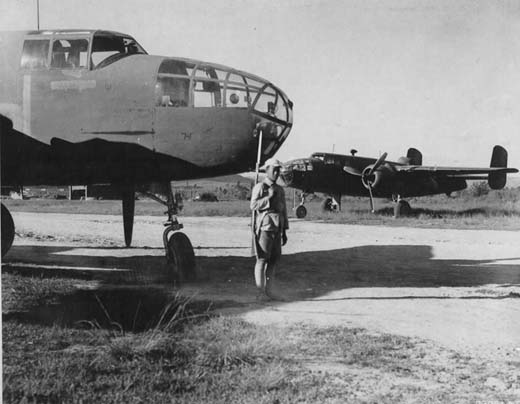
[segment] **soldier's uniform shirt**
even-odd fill
[[[281,233],[289,228],[287,214],[284,189],[266,177],[262,182],[258,183],[253,189],[252,194],[250,208],[256,211],[255,233],[258,235],[260,231],[265,231]],[[268,188],[273,188],[274,193],[273,197],[268,198]]]
[[[272,181],[268,177],[264,181],[258,184],[253,188],[250,206],[252,210],[256,212],[255,231],[255,247],[257,260],[255,266],[255,278],[256,286],[264,293],[270,296],[277,263],[281,257],[281,249],[282,235],[288,227],[287,211],[285,201],[285,194],[283,188]],[[270,199],[268,195],[270,187],[274,193]]]

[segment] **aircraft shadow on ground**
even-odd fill
[[[381,245],[288,254],[282,258],[277,276],[277,288],[287,302],[321,297],[326,300],[328,293],[344,289],[367,288],[406,288],[477,287],[492,284],[504,286],[520,286],[520,265],[506,262],[520,259],[520,257],[506,257],[497,264],[492,260],[456,260],[434,259],[431,247],[426,245]],[[104,267],[104,271],[75,271],[60,269],[10,266],[8,258],[1,270],[26,276],[47,276],[95,279],[108,284],[118,282],[135,287],[120,289],[107,287],[96,290],[80,290],[68,295],[58,296],[52,304],[30,308],[21,312],[12,312],[3,315],[4,320],[14,319],[34,323],[73,325],[80,321],[94,321],[102,326],[110,326],[111,322],[119,324],[126,330],[141,330],[156,326],[160,312],[173,300],[174,287],[161,289],[146,287],[158,282],[164,285],[168,275],[164,256],[144,255],[125,257],[111,257],[108,248],[106,257],[65,254],[71,248],[13,246],[16,256],[24,256],[24,249],[30,249],[32,254],[37,252],[41,262],[60,266],[64,265],[86,267],[91,266]],[[190,285],[184,290],[209,289],[216,298],[198,301],[192,309],[196,312],[206,311],[212,303],[214,308],[233,306],[244,312],[258,307],[236,302],[236,295],[250,295],[250,301],[254,302],[253,257],[233,256],[202,257],[196,257],[200,281]],[[361,297],[347,297],[340,300],[357,299],[443,298],[439,296],[423,297],[397,296],[381,297],[380,293],[372,297],[366,293]],[[129,272],[113,274],[105,270],[112,268],[126,268]],[[496,296],[483,294],[480,298],[497,298]]]
[[[58,296],[52,304],[43,304],[34,306],[22,311],[14,311],[3,313],[2,318],[4,322],[14,320],[26,323],[43,325],[85,328],[101,328],[129,332],[138,332],[167,326],[171,328],[179,327],[183,318],[194,317],[198,319],[205,317],[209,318],[209,314],[216,306],[210,301],[193,300],[188,301],[182,298],[174,298],[163,290],[140,288],[131,289],[91,290],[77,290],[72,294]],[[200,316],[206,312],[207,316]]]
[[[2,270],[4,272],[16,273],[29,276],[37,276],[42,278],[57,277],[93,280],[98,280],[106,283],[143,284],[167,281],[172,279],[167,267],[163,249],[145,248],[138,250],[159,250],[161,255],[149,254],[133,255],[133,249],[126,249],[128,252],[127,256],[114,255],[114,251],[121,251],[126,250],[119,247],[81,247],[81,250],[87,250],[94,249],[103,255],[79,255],[72,252],[76,249],[69,247],[37,246],[13,246],[10,254],[6,256]],[[20,262],[15,258],[10,260],[10,255],[16,257],[36,257],[34,258],[25,258]]]

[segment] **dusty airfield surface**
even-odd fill
[[[200,281],[180,287],[181,294],[223,303],[223,312],[236,314],[256,323],[308,322],[320,325],[344,325],[427,340],[458,352],[476,357],[520,362],[520,233],[511,231],[449,230],[343,225],[294,220],[290,224],[289,239],[277,279],[277,293],[284,301],[256,304],[253,281],[250,231],[248,218],[182,217],[182,221],[195,249]],[[13,268],[23,271],[54,271],[91,274],[100,288],[137,284],[173,289],[164,278],[167,273],[162,244],[162,217],[136,216],[132,249],[123,248],[122,221],[120,216],[14,213],[17,236],[11,250],[3,260],[3,270]],[[4,312],[10,308],[4,302]]]

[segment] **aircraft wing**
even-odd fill
[[[404,166],[394,166],[395,170],[402,173],[427,173],[431,175],[436,175],[472,179],[479,179],[480,176],[493,173],[496,174],[517,173],[518,169],[513,168],[497,167],[478,168],[464,167],[449,167],[427,166],[406,165]]]

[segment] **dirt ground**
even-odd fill
[[[309,322],[320,325],[344,325],[428,340],[459,352],[477,357],[520,361],[520,233],[510,231],[448,230],[330,224],[300,220],[290,221],[289,240],[277,278],[277,293],[284,301],[256,304],[253,284],[250,229],[248,218],[184,217],[182,221],[195,249],[200,280],[196,283],[184,285],[179,290],[184,294],[226,303],[223,312],[236,314],[256,323]],[[168,282],[162,242],[162,218],[149,216],[135,217],[133,248],[123,248],[122,221],[121,216],[13,213],[17,235],[13,247],[3,260],[4,271],[13,268],[22,271],[57,271],[91,275],[100,288],[139,283],[174,289]]]

